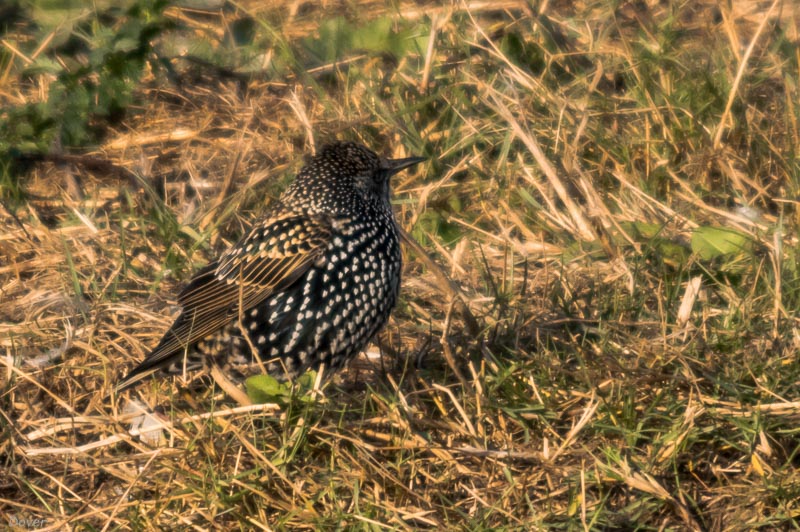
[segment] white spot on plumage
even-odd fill
[[[291,338],[287,345],[286,345],[283,352],[289,354],[294,347],[299,339],[299,332],[295,330],[292,334]]]

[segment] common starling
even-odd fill
[[[235,245],[197,273],[177,297],[183,311],[148,357],[115,386],[117,393],[159,371],[182,373],[215,364],[223,368],[263,369],[280,380],[294,377],[311,368],[339,369],[368,343],[386,322],[397,300],[401,270],[401,255],[398,230],[390,202],[390,176],[425,159],[421,158],[383,159],[364,146],[350,142],[339,142],[325,146],[304,166],[277,204]]]

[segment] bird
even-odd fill
[[[402,265],[400,233],[390,202],[390,177],[427,159],[420,157],[384,159],[362,144],[340,141],[324,145],[308,160],[282,195],[237,243],[196,273],[176,298],[182,312],[145,359],[113,387],[116,394],[151,376],[180,374],[217,365],[242,375],[266,372],[281,381],[291,380],[310,369],[338,369],[359,353],[385,325],[398,299]]]

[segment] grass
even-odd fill
[[[50,529],[516,529],[765,530],[800,528],[798,254],[798,16],[791,2],[540,3],[428,5],[357,2],[328,5],[233,2],[224,11],[181,8],[140,1],[138,11],[72,11],[44,3],[20,4],[0,40],[0,341],[3,351],[0,385],[0,519],[23,530],[41,518]],[[358,140],[389,156],[425,155],[431,160],[397,179],[393,190],[398,221],[420,246],[407,246],[401,302],[376,345],[319,389],[308,379],[274,403],[240,407],[217,388],[193,388],[173,379],[149,382],[113,401],[107,398],[114,382],[152,347],[171,322],[179,289],[203,264],[231,244],[287,184],[307,153],[333,139]],[[66,89],[80,102],[65,118],[47,105],[63,106]],[[134,397],[149,413],[130,413]],[[118,99],[99,96],[122,85]]]

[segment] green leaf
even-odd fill
[[[651,249],[655,250],[662,261],[666,264],[673,267],[679,267],[687,262],[689,255],[688,247],[678,242],[669,239],[662,236],[664,226],[660,224],[655,224],[643,222],[623,222],[621,225],[623,230],[638,241],[646,243]],[[626,241],[621,237],[617,243],[622,245],[626,245]]]
[[[262,374],[253,376],[247,379],[245,384],[248,397],[255,403],[261,404],[266,403],[279,402],[283,403],[290,395],[290,389],[285,383],[281,383],[271,376]]]
[[[543,207],[541,203],[537,200],[524,188],[520,187],[517,191],[521,198],[528,203],[533,207],[537,209],[542,209]]]
[[[256,375],[249,378],[245,381],[245,384],[248,396],[254,403],[277,403],[282,405],[286,404],[293,398],[303,403],[313,402],[314,398],[307,393],[313,389],[316,381],[316,371],[308,371],[294,380],[294,385],[296,388],[296,395],[293,391],[293,384],[290,382],[280,382],[270,375]]]
[[[683,245],[661,238],[656,238],[651,241],[651,245],[657,250],[660,255],[663,262],[669,266],[678,268],[687,263],[689,256],[689,252]]]
[[[313,389],[316,381],[317,372],[312,370],[306,372],[302,375],[298,377],[295,381],[297,385],[299,390],[303,391],[307,391]]]
[[[43,55],[38,57],[35,61],[24,69],[22,73],[23,76],[34,76],[42,74],[49,74],[56,75],[60,73],[63,69],[60,63],[46,56]]]
[[[751,241],[748,236],[738,231],[732,229],[708,226],[704,226],[694,230],[691,240],[691,250],[704,260],[710,260],[715,258],[740,252],[750,249]]]
[[[598,240],[588,242],[576,241],[565,248],[562,257],[564,262],[567,263],[578,258],[591,257],[602,257],[605,252],[601,242]]]
[[[406,35],[407,32],[398,32],[394,30],[395,22],[391,17],[380,17],[358,28],[353,37],[353,47],[357,49],[379,53],[386,53],[394,55],[396,57],[401,57],[405,55],[407,47],[412,44],[412,38]]]
[[[113,42],[113,51],[118,52],[129,52],[138,48],[139,44],[138,39],[131,37],[123,37]]]
[[[657,237],[663,230],[663,225],[643,222],[623,222],[621,225],[626,232],[631,233],[638,239],[644,238],[645,239],[649,239]]]
[[[406,55],[408,48],[415,45],[415,37],[409,30],[395,31],[396,22],[390,17],[380,17],[361,26],[356,26],[347,21],[344,17],[337,17],[321,22],[318,32],[318,37],[303,39],[304,47],[320,62],[331,62],[341,60],[345,58],[356,50],[378,54],[389,54],[399,58]]]
[[[353,35],[355,34],[355,30],[349,22],[343,17],[337,17],[332,19],[326,20],[321,23],[318,32],[318,38],[305,38],[304,42],[306,49],[314,55],[320,62],[330,62],[339,60],[345,57],[352,48]]]

